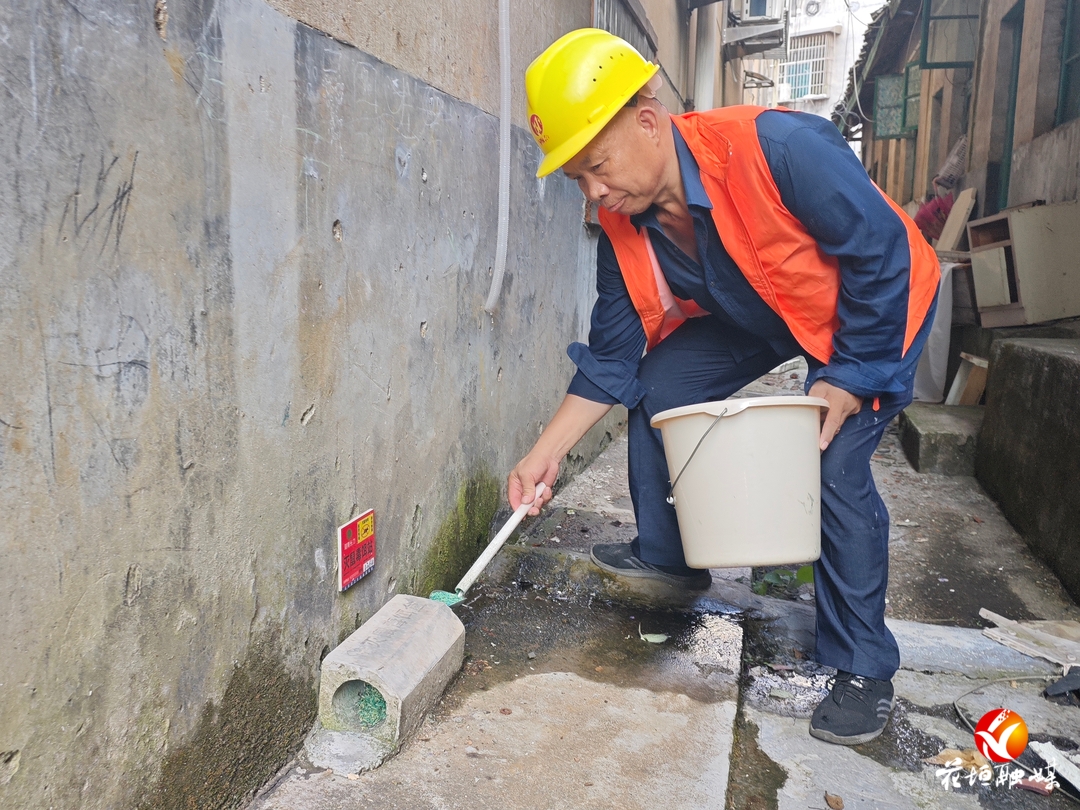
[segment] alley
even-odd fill
[[[893,427],[874,458],[875,476],[893,516],[888,619],[901,647],[897,710],[881,739],[851,749],[823,744],[806,735],[807,717],[825,691],[829,672],[813,662],[812,586],[761,587],[763,572],[716,570],[710,591],[693,597],[656,585],[628,586],[594,569],[585,553],[592,542],[633,537],[633,514],[628,508],[625,437],[617,437],[590,467],[575,478],[503,553],[478,592],[456,610],[467,626],[467,664],[415,739],[384,767],[358,775],[343,760],[338,768],[315,767],[301,756],[251,804],[251,810],[470,808],[790,808],[823,807],[823,793],[842,797],[847,808],[1075,807],[1062,792],[1046,797],[1015,788],[942,787],[941,766],[924,762],[946,748],[971,749],[974,740],[953,711],[952,701],[986,681],[1007,678],[960,701],[972,719],[1001,704],[1026,718],[1033,739],[1050,739],[1075,752],[1080,740],[1080,709],[1051,703],[1039,694],[1057,668],[1004,647],[980,634],[980,606],[1014,618],[1079,619],[1080,612],[1044,565],[1037,561],[973,478],[914,473],[905,459]],[[766,376],[743,391],[743,395],[788,393],[800,385],[799,371]],[[667,635],[663,644],[648,643],[641,634]]]

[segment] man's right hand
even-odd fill
[[[508,476],[508,498],[511,508],[516,510],[520,504],[533,502],[536,484],[542,481],[546,486],[542,494],[527,514],[538,515],[543,504],[552,498],[551,490],[559,472],[559,461],[543,457],[534,451],[521,460]]]
[[[512,508],[516,510],[522,502],[531,503],[535,496],[535,485],[541,481],[547,486],[541,496],[529,511],[529,515],[538,515],[541,506],[552,498],[552,489],[559,471],[560,462],[571,448],[611,409],[611,405],[591,401],[568,393],[562,403],[530,451],[515,467],[508,477],[508,499]]]

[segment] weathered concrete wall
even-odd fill
[[[499,108],[498,0],[435,3],[413,0],[270,0],[271,5],[291,16],[346,43],[351,44],[449,94],[497,115]],[[512,74],[518,82],[530,62],[563,33],[592,24],[591,3],[579,0],[533,3],[526,0],[510,0],[510,20],[512,35]],[[525,96],[519,83],[513,87],[513,117],[515,125],[527,127]]]
[[[312,719],[319,658],[396,592],[420,588],[486,532],[504,472],[530,444],[573,371],[562,349],[587,330],[592,246],[582,229],[579,192],[561,178],[534,179],[538,154],[525,131],[514,131],[510,256],[501,310],[493,320],[481,311],[495,251],[497,122],[491,115],[252,0],[170,3],[161,38],[149,2],[25,0],[0,7],[0,362],[0,647],[0,807],[223,807],[264,780],[287,757]],[[342,596],[335,589],[334,527],[368,506],[376,508],[379,557],[373,574]]]
[[[1018,339],[995,342],[991,356],[985,414],[977,445],[976,475],[1035,553],[1051,567],[1074,599],[1080,600],[1080,499],[1076,498],[1080,480],[1080,422],[1077,418],[1077,403],[1080,399],[1080,340]]]
[[[1050,204],[1076,200],[1080,191],[1080,118],[1055,128],[1046,134],[1014,148],[1009,191],[1010,206],[1037,200],[1044,200]]]
[[[659,98],[672,113],[680,113],[685,111],[679,100],[693,97],[692,70],[689,62],[691,18],[684,4],[667,0],[642,0],[642,4],[657,36],[657,57],[667,76]]]

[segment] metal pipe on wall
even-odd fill
[[[697,8],[696,43],[694,82],[694,91],[693,96],[695,109],[700,110],[712,109],[715,105],[715,83],[716,65],[719,52],[719,32],[717,10],[721,3],[714,2]]]

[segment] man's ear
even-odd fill
[[[638,123],[644,132],[650,139],[655,141],[659,140],[661,131],[661,124],[658,111],[652,104],[644,103],[639,103],[639,107],[635,110]]]

